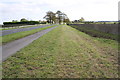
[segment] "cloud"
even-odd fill
[[[120,0],[1,0],[0,3],[0,10],[1,12],[0,17],[3,19],[0,22],[1,23],[5,21],[18,20],[19,20],[24,17],[24,18],[36,20],[42,20],[45,15],[47,11],[52,10],[50,11],[57,12],[55,11],[60,10],[65,13],[66,13],[71,20],[79,19],[84,16],[85,20],[117,20],[118,18],[118,1]]]

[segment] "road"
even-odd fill
[[[45,27],[49,26],[51,25],[42,25],[40,26],[33,27],[21,28],[17,29],[5,30],[1,30],[0,32],[0,36],[3,35],[2,36],[14,33],[25,31],[28,31],[34,29]],[[3,34],[1,34],[1,33],[2,33]]]
[[[22,38],[18,40],[16,40],[12,42],[8,43],[4,45],[2,45],[2,61],[6,60],[8,57],[12,55],[18,51],[22,48],[23,48],[35,40],[47,33],[53,29],[57,27],[56,25],[55,27],[49,28],[45,30],[41,31],[29,36]],[[1,47],[1,46],[0,45],[0,47]]]

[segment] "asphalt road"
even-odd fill
[[[17,29],[5,30],[1,30],[0,32],[0,36],[2,36],[14,33],[25,31],[28,31],[34,29],[45,27],[49,26],[51,25],[43,25],[34,27],[21,28]],[[1,35],[1,33],[2,33],[2,34]]]
[[[53,29],[57,27],[56,25],[55,27],[49,28],[45,30],[43,30],[34,34],[28,36],[20,39],[18,40],[16,40],[12,42],[8,43],[4,45],[2,45],[2,61],[6,60],[8,57],[14,54],[22,48],[23,48],[35,40],[47,33]],[[1,46],[0,45],[0,47],[1,47]]]

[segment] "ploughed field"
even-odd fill
[[[95,37],[92,37],[87,34],[83,33],[76,29],[66,25],[59,25],[61,26],[57,27],[51,31],[33,42],[26,47],[22,49],[14,55],[10,57],[5,61],[3,63],[3,74],[2,72],[3,78],[34,78],[32,77],[37,78],[106,78],[104,77],[111,78],[118,78],[118,44],[116,40],[107,39]]]

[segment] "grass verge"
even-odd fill
[[[9,28],[10,27],[6,28],[0,28],[0,30],[6,30],[17,29],[22,28],[33,27],[40,26],[42,24],[38,25],[23,25],[23,27],[18,27],[20,26],[15,27],[11,27]]]
[[[5,44],[12,41],[22,38],[29,35],[33,34],[42,30],[44,30],[58,25],[52,25],[54,26],[50,26],[41,28],[33,29],[34,30],[20,32],[7,35],[3,36],[0,36],[1,39],[2,37],[2,44]]]
[[[117,49],[110,46],[111,44],[107,45],[104,45],[104,40],[101,39],[101,41],[86,34],[75,29],[71,27],[67,26],[63,25],[65,26],[60,26],[54,29],[40,38],[36,40],[32,43],[18,52],[14,55],[9,58],[4,62],[3,63],[3,78],[118,78],[118,72],[117,53]],[[114,45],[113,43],[112,46],[117,46],[116,43],[118,42],[114,41],[113,40]]]

